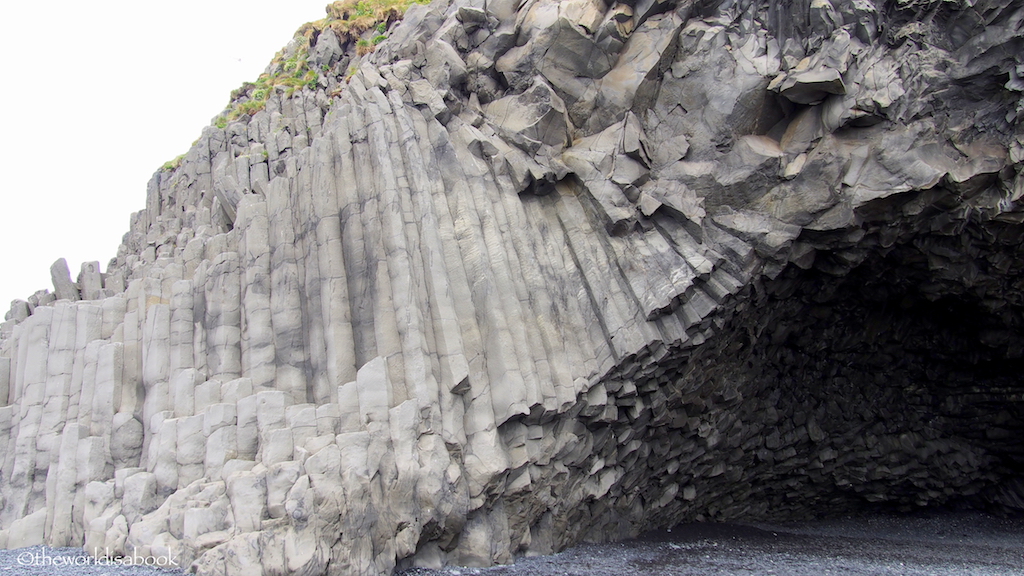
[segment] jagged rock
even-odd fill
[[[70,272],[66,260],[62,258],[54,262],[51,266],[50,270],[52,282],[54,286],[54,293],[57,300],[70,300],[75,301],[80,299],[79,288],[70,280]]]
[[[830,95],[842,95],[848,92],[843,79],[857,46],[852,45],[849,33],[845,29],[835,33],[822,33],[821,37],[829,39],[815,54],[803,59],[790,70],[779,75],[767,86],[769,90],[778,92],[781,96],[796,104],[818,104]],[[812,12],[818,5],[819,22],[829,21],[823,28],[833,28],[835,14],[827,0],[812,3]],[[821,13],[827,13],[828,18],[822,18]]]
[[[545,82],[539,81],[525,92],[494,101],[484,108],[485,115],[498,129],[504,137],[529,153],[536,154],[543,145],[557,150],[566,146],[569,135],[564,103]]]
[[[846,94],[846,88],[840,72],[834,69],[826,68],[815,70],[801,70],[798,65],[797,70],[777,78],[777,83],[769,84],[769,89],[777,90],[781,95],[796,104],[818,104],[829,94]]]
[[[329,68],[335,64],[344,56],[344,52],[339,43],[337,35],[331,31],[327,31],[318,35],[316,43],[312,51],[312,61],[316,69],[323,69],[325,66]]]
[[[769,3],[452,0],[413,6],[373,53],[361,55],[321,22],[285,47],[290,58],[305,50],[320,76],[314,86],[269,91],[264,109],[207,127],[176,169],[156,173],[107,273],[86,262],[76,286],[63,259],[51,267],[54,289],[11,304],[0,337],[0,545],[70,545],[111,554],[174,555],[202,574],[387,574],[406,567],[483,566],[694,520],[774,519],[854,512],[879,502],[896,510],[948,504],[1016,509],[1023,501],[1019,439],[1024,427],[1018,363],[1024,352],[1021,243],[1024,239],[1024,153],[1020,9],[1004,0],[977,3],[840,1]]]
[[[21,322],[28,318],[31,314],[32,308],[28,302],[23,300],[13,300],[10,309],[5,316],[5,320],[12,320],[16,322]]]
[[[99,262],[86,262],[82,264],[80,273],[77,280],[77,284],[80,289],[82,299],[87,300],[95,300],[100,298],[103,287],[103,280],[101,275]]]

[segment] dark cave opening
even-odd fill
[[[996,294],[972,289],[967,278],[958,283],[937,276],[912,241],[870,256],[843,277],[790,266],[775,280],[766,283],[758,325],[727,328],[724,334],[748,333],[749,372],[759,395],[775,389],[791,418],[807,406],[816,408],[819,443],[833,447],[839,464],[823,481],[865,501],[904,510],[925,506],[964,506],[1006,512],[1021,512],[1020,479],[1024,470],[1024,365],[1019,308]]]
[[[951,265],[937,270],[923,253],[949,240],[916,233],[883,249],[876,246],[857,255],[821,252],[812,267],[787,266],[775,279],[758,281],[716,321],[718,327],[707,341],[652,352],[656,362],[631,378],[633,385],[607,390],[619,417],[610,421],[607,410],[584,410],[579,418],[594,437],[594,454],[606,464],[616,462],[622,471],[620,482],[578,520],[582,522],[608,508],[615,510],[619,528],[595,528],[591,538],[624,537],[636,529],[671,526],[691,521],[755,519],[788,520],[886,511],[905,512],[936,508],[968,508],[1017,515],[1024,511],[1024,454],[1019,441],[1024,428],[1024,380],[1017,265],[986,267],[983,262],[1004,262],[1018,250],[1016,240],[981,249],[946,250]],[[973,277],[956,273],[966,265],[1002,271]]]
[[[577,415],[575,435],[594,439],[587,484],[595,493],[588,506],[572,511],[566,521],[586,525],[601,518],[586,536],[597,541],[694,521],[799,520],[879,512],[906,513],[939,509],[972,509],[1017,516],[1024,512],[1024,270],[1019,254],[1024,238],[1014,223],[973,213],[951,215],[940,204],[947,191],[933,191],[930,204],[913,212],[914,220],[895,218],[905,203],[924,202],[911,194],[867,206],[857,227],[829,232],[806,230],[794,241],[793,260],[774,277],[762,276],[723,304],[720,314],[691,328],[685,341],[659,343],[621,362],[621,371],[605,377],[603,392],[589,394]]]

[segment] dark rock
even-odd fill
[[[413,6],[375,52],[359,55],[322,30],[309,51],[310,63],[350,72],[323,74],[317,85],[273,90],[262,110],[207,129],[177,167],[156,173],[105,276],[90,262],[75,285],[63,260],[52,267],[56,296],[44,290],[11,307],[0,336],[0,545],[54,544],[178,554],[200,574],[297,573],[383,574],[414,566],[488,565],[687,521],[776,519],[953,505],[1013,511],[1022,506],[1024,309],[1024,199],[1020,8],[1003,0],[976,3],[832,1],[793,3],[565,0],[460,0]],[[284,49],[292,57],[304,49],[302,35]]]

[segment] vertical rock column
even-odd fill
[[[51,279],[55,289],[55,295],[58,300],[65,300],[76,301],[80,299],[80,295],[78,287],[71,281],[69,268],[65,259],[61,258],[52,264],[50,269],[51,275]]]
[[[81,266],[81,270],[78,277],[78,285],[80,286],[81,296],[83,300],[96,300],[100,298],[102,294],[103,286],[102,276],[100,270],[100,263],[95,261],[93,262],[83,262]]]
[[[239,255],[235,252],[223,252],[215,257],[209,270],[205,287],[207,344],[209,379],[225,382],[238,378],[241,374],[241,292],[239,262]]]
[[[193,333],[194,305],[194,284],[189,280],[177,280],[171,286],[171,297],[170,340],[169,377],[172,381],[183,371],[194,368],[194,337]]]
[[[490,382],[503,382],[507,386],[512,382],[502,371],[519,367],[501,306],[491,295],[498,294],[493,271],[490,267],[488,250],[468,179],[449,137],[437,124],[431,123],[428,127],[438,142],[435,152],[445,192],[436,202],[439,208],[442,231],[449,235],[451,271],[463,338],[467,349],[487,351],[469,360],[469,387],[463,424],[466,436],[466,451],[465,468],[474,509],[482,506],[484,499],[483,492],[490,480],[508,468],[508,459],[497,432],[498,420],[494,405],[502,405],[502,414],[508,404],[496,401],[493,394],[498,387]],[[463,315],[464,311],[474,311],[474,316]]]
[[[127,385],[122,389],[123,397],[121,403],[122,409],[143,416],[145,411],[144,389],[142,375],[142,359],[139,303],[138,299],[129,297],[127,292],[125,297],[118,307],[116,314],[121,317],[120,328],[120,339],[123,343],[124,381]],[[148,424],[148,420],[142,419],[144,427]],[[113,300],[107,299],[105,304]]]
[[[93,399],[96,393],[96,379],[100,350],[104,343],[98,339],[87,343],[81,358],[81,392],[77,404],[79,408],[77,428],[69,430],[69,434],[62,439],[62,451],[65,446],[64,442],[68,442],[69,459],[73,458],[74,464],[69,460],[64,467],[75,470],[75,486],[73,508],[73,538],[81,538],[83,533],[83,515],[86,504],[86,495],[84,489],[89,482],[102,479],[93,476],[97,467],[89,467],[89,458],[93,444],[90,438],[93,415],[92,413]]]
[[[316,242],[319,253],[319,270],[318,277],[321,284],[322,308],[326,354],[326,370],[331,389],[330,400],[337,403],[337,385],[355,380],[356,364],[349,303],[348,285],[343,251],[339,199],[335,186],[340,168],[340,156],[336,155],[330,139],[315,140],[312,150],[312,197],[316,223]]]
[[[43,487],[36,493],[36,475],[43,482],[45,471],[37,471],[37,441],[42,419],[48,363],[48,340],[54,312],[53,307],[40,307],[15,330],[18,357],[16,366],[13,399],[19,403],[20,410],[14,415],[10,440],[3,468],[5,506],[0,516],[0,526],[9,527],[12,536],[7,545],[29,545],[43,543],[43,522],[36,526],[27,524],[24,517],[40,508],[44,502],[45,494]],[[41,461],[46,468],[49,464],[48,453],[46,459]]]
[[[464,352],[464,344],[458,321],[457,308],[450,278],[450,266],[446,259],[446,244],[434,198],[443,200],[444,190],[443,182],[432,173],[437,170],[430,141],[426,137],[426,120],[420,115],[399,107],[396,114],[401,135],[402,156],[409,165],[408,173],[413,215],[413,219],[417,224],[422,244],[419,250],[427,307],[431,314],[426,321],[431,327],[428,337],[432,340],[432,351],[438,356],[440,380],[446,393],[467,382],[469,368]],[[471,307],[471,302],[465,301],[459,304]],[[473,316],[475,312],[468,310],[466,315]],[[420,402],[429,400],[421,397]]]
[[[75,360],[77,317],[78,307],[65,302],[58,302],[53,309],[53,316],[50,327],[47,358],[45,394],[37,444],[38,455],[37,460],[41,465],[44,457],[52,452],[56,456],[60,436],[68,411],[69,396],[71,392],[72,376]],[[99,324],[100,308],[90,305],[86,314],[95,320],[84,324],[95,326],[94,335],[99,336]]]
[[[77,455],[79,438],[88,437],[88,431],[82,432],[78,420],[83,413],[90,414],[90,408],[80,406],[86,362],[86,349],[89,344],[102,336],[102,307],[91,305],[59,306],[69,317],[65,320],[74,320],[74,329],[68,329],[65,322],[60,322],[73,342],[70,349],[70,358],[65,358],[65,352],[55,350],[50,359],[50,371],[67,373],[66,382],[64,376],[52,377],[47,387],[52,392],[51,400],[61,396],[68,403],[63,409],[44,413],[44,419],[51,418],[55,420],[50,426],[56,427],[57,443],[51,456],[51,462],[46,479],[46,494],[48,514],[45,537],[47,542],[60,546],[72,545],[74,534],[71,528],[73,495],[77,487]],[[58,384],[65,388],[61,393],[56,390]]]
[[[75,420],[65,424],[62,434],[56,468],[48,473],[47,497],[52,503],[47,526],[47,542],[51,545],[57,547],[80,545],[81,541],[76,538],[82,530],[74,521],[73,508],[76,498],[72,496],[78,492],[77,452],[79,439],[87,436],[88,431]]]
[[[295,245],[300,285],[302,292],[302,317],[304,341],[306,351],[307,401],[319,404],[329,402],[331,397],[329,378],[326,367],[327,355],[324,336],[326,328],[323,315],[322,284],[319,274],[319,253],[314,226],[317,220],[313,211],[310,159],[310,149],[306,148],[299,153],[296,160],[296,170],[292,181],[291,210],[296,237]]]
[[[88,367],[83,382],[83,390],[91,387],[91,394],[83,394],[83,403],[88,396],[89,402],[82,407],[90,411],[89,426],[79,426],[75,465],[76,473],[76,483],[80,489],[91,482],[104,482],[113,476],[114,468],[111,453],[111,432],[114,414],[120,400],[123,359],[121,344],[93,340],[86,348],[95,355],[95,361],[87,355],[87,361],[95,366]],[[81,511],[88,498],[86,494],[84,499],[76,499],[75,506]],[[72,441],[75,432],[69,429],[64,441]],[[64,466],[70,468],[70,463],[66,462]],[[80,490],[75,494],[84,494]]]
[[[385,135],[380,104],[385,98],[379,88],[375,87],[367,91],[361,106],[352,108],[357,122],[361,121],[365,136],[362,140],[353,139],[353,148],[357,164],[356,175],[364,213],[363,242],[366,255],[366,275],[370,280],[370,290],[362,296],[372,313],[373,338],[376,354],[385,360],[391,385],[391,406],[407,400],[404,363],[397,318],[406,302],[398,302],[392,282],[393,268],[401,267],[400,261],[407,260],[407,256],[388,251],[390,230],[385,226],[392,221],[399,207],[394,200],[396,193],[392,175],[377,165],[386,155],[387,140]],[[407,298],[407,292],[398,294]]]
[[[93,398],[92,410],[93,416],[90,428],[91,435],[98,438],[104,446],[103,450],[105,459],[104,469],[108,471],[103,478],[111,477],[113,472],[110,454],[110,445],[114,415],[120,407],[123,365],[123,344],[119,343],[105,343],[100,347],[96,376],[96,393]]]
[[[144,319],[141,348],[143,353],[142,370],[142,379],[145,390],[144,411],[144,418],[147,424],[156,413],[171,409],[169,394],[170,324],[170,315],[169,299],[164,298],[160,281],[153,278],[144,278],[139,285],[140,320]]]
[[[11,377],[11,359],[8,357],[0,357],[0,407],[7,406],[9,405],[9,400]]]
[[[64,301],[55,304],[50,327],[47,359],[45,393],[36,446],[36,475],[33,479],[32,500],[28,503],[29,511],[47,510],[46,514],[51,515],[55,499],[55,481],[59,460],[61,433],[67,413],[73,366],[75,357],[76,307]],[[48,538],[50,525],[47,521],[43,526],[43,542]],[[37,535],[33,534],[29,537],[34,541]]]
[[[288,179],[279,177],[271,181],[267,188],[267,210],[269,222],[270,266],[271,287],[270,296],[272,325],[274,336],[274,346],[277,355],[275,388],[285,392],[289,398],[289,404],[306,403],[306,376],[305,372],[306,358],[301,310],[300,290],[295,247],[295,234],[290,204],[291,192]]]
[[[206,290],[208,271],[210,263],[209,259],[203,259],[196,265],[192,280],[194,288],[193,317],[193,341],[194,367],[201,381],[208,372],[207,341],[206,318]]]
[[[111,321],[124,316],[113,306],[80,305],[75,307],[77,320],[74,360],[70,385],[67,419],[63,426],[55,469],[52,465],[47,477],[47,492],[48,506],[51,510],[46,541],[55,546],[81,545],[83,532],[81,523],[84,500],[84,482],[91,478],[85,466],[88,462],[83,458],[81,475],[79,460],[80,442],[89,440],[91,424],[93,420],[93,401],[96,395],[95,379],[102,339],[113,331],[109,326],[105,331],[105,316],[112,311]],[[100,473],[106,466],[99,466]],[[124,299],[116,299],[123,305]]]
[[[247,194],[239,203],[235,229],[239,230],[239,256],[244,275],[242,286],[243,331],[241,337],[241,361],[243,374],[251,380],[254,391],[273,390],[276,372],[271,303],[271,259],[268,232],[267,203]]]
[[[190,280],[179,280],[172,284],[171,310],[169,399],[168,411],[173,411],[173,416],[178,417],[190,416],[194,414],[195,387],[201,380],[195,367],[197,354],[195,347],[196,332],[206,332],[195,323],[196,316],[203,313],[201,309],[197,311],[196,300],[205,303],[205,291]],[[202,297],[196,298],[199,293]]]
[[[359,194],[361,188],[357,178],[359,157],[352,142],[358,130],[357,124],[359,120],[346,114],[338,115],[337,126],[333,131],[335,135],[335,156],[340,167],[334,189],[337,193],[342,237],[341,248],[346,268],[347,291],[349,296],[349,316],[351,320],[352,336],[351,346],[356,366],[361,366],[376,356],[376,349],[373,340],[373,323],[372,310],[363,304],[371,289],[371,283],[367,273],[367,257],[364,247],[363,202]]]
[[[174,461],[176,431],[173,426],[167,427],[166,422],[173,413],[169,384],[170,320],[169,300],[164,297],[159,279],[148,277],[130,284],[128,294],[134,300],[136,311],[126,315],[126,326],[136,319],[139,323],[138,335],[139,349],[141,355],[140,372],[144,393],[142,410],[143,420],[141,424],[146,432],[143,442],[144,464],[148,471],[158,473],[158,484],[162,494],[167,494],[177,488],[177,472]],[[129,331],[126,327],[126,339]]]
[[[398,118],[405,113],[405,108],[397,94],[392,94],[392,101],[382,100],[378,108],[383,112],[381,138],[373,140],[386,149],[381,150],[380,174],[385,190],[395,191],[383,193],[390,205],[382,213],[386,250],[396,255],[394,262],[388,264],[396,309],[396,327],[400,337],[404,372],[401,376],[404,381],[407,398],[416,398],[419,407],[427,414],[438,405],[438,386],[425,336],[429,323],[429,304],[420,255],[423,251],[420,226],[415,216],[412,198],[428,192],[412,185],[411,173],[421,170],[419,163],[404,157],[401,146],[402,139],[408,137],[408,127],[399,124]]]

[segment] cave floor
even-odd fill
[[[702,523],[681,525],[669,531],[650,533],[636,540],[604,545],[586,544],[552,556],[523,558],[514,565],[483,569],[454,567],[436,571],[415,569],[404,572],[403,576],[479,575],[496,576],[633,576],[747,575],[766,574],[819,576],[827,574],[858,575],[1024,575],[1024,519],[1004,519],[976,512],[931,512],[898,516],[881,514],[825,520],[778,524]]]

